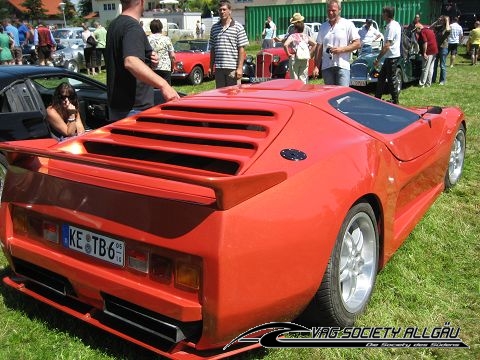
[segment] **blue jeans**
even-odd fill
[[[440,66],[440,77],[439,82],[445,82],[446,80],[446,63],[448,52],[448,48],[440,48],[434,63],[434,70],[432,78],[432,83],[436,82],[438,63]]]
[[[330,67],[322,70],[322,75],[325,85],[333,85],[350,86],[350,70],[345,69],[338,67]]]

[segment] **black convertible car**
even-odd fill
[[[107,91],[106,85],[87,76],[57,67],[24,65],[26,66],[3,65],[0,72],[0,142],[7,141],[33,139],[51,137],[50,128],[46,119],[46,109],[51,103],[54,90],[61,82],[68,82],[74,87],[79,99],[81,117],[84,123],[85,129],[94,129],[108,124]],[[6,160],[4,154],[0,153],[0,194],[6,171]],[[155,91],[155,103],[159,104],[164,102],[161,92]]]

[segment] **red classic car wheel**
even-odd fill
[[[341,228],[320,288],[305,311],[298,320],[309,325],[352,326],[356,317],[363,312],[367,305],[374,287],[378,267],[379,247],[377,224],[376,218],[371,206],[367,203],[358,203],[351,208],[344,221]]]
[[[199,66],[195,66],[192,70],[189,76],[189,79],[192,85],[198,85],[202,83],[203,81],[204,76],[203,75],[203,71],[201,67]]]

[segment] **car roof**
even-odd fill
[[[15,65],[2,65],[0,73],[0,90],[14,81],[29,77],[38,77],[43,75],[48,76],[56,76],[54,75],[63,76],[67,76],[79,77],[76,73],[70,71],[64,68],[58,67],[49,66],[33,65],[25,65],[21,66]]]

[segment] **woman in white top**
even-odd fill
[[[88,75],[96,75],[95,67],[96,61],[96,54],[95,47],[94,47],[87,42],[88,38],[93,35],[86,25],[82,25],[83,29],[84,29],[82,33],[82,39],[84,43],[84,57]]]
[[[152,33],[148,38],[150,44],[153,50],[158,54],[159,62],[157,68],[153,70],[168,82],[168,84],[171,84],[171,74],[174,68],[175,55],[172,43],[169,37],[162,34],[163,26],[162,22],[158,19],[156,19],[150,22],[150,29]]]

